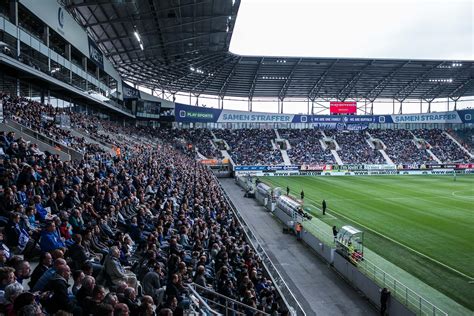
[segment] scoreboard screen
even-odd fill
[[[344,114],[348,114],[352,115],[356,114],[357,110],[357,102],[330,102],[330,113],[331,115]]]

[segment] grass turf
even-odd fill
[[[263,181],[273,186],[280,186],[286,193],[286,186],[290,186],[291,194],[299,197],[301,190],[305,191],[305,207],[320,207],[322,199],[326,200],[328,207],[328,213],[336,217],[327,216],[321,219],[331,225],[351,224],[365,231],[365,246],[470,309],[474,311],[474,284],[468,281],[474,281],[474,176],[458,176],[455,182],[451,176],[358,176],[356,177],[264,177]]]

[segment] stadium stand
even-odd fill
[[[367,136],[364,131],[348,131],[328,130],[324,132],[328,137],[332,137],[338,144],[341,148],[338,153],[344,163],[358,163],[381,164],[385,163],[385,160],[378,150],[375,150],[370,147],[366,140]]]
[[[230,154],[234,162],[241,165],[258,165],[279,164],[283,163],[283,159],[280,150],[272,148],[272,140],[277,137],[272,129],[239,129],[237,130],[221,129],[213,131],[217,138],[225,140],[230,147]]]
[[[425,149],[417,147],[414,142],[414,138],[410,131],[401,129],[396,130],[386,129],[383,130],[379,129],[371,129],[369,132],[371,136],[382,141],[386,147],[385,151],[395,164],[428,164],[432,162],[431,156],[429,154]]]
[[[213,137],[211,131],[208,129],[180,129],[166,130],[162,129],[160,132],[160,137],[171,143],[175,141],[183,141],[187,144],[192,144],[196,147],[197,151],[205,157],[210,159],[215,158],[219,159],[223,158],[220,152],[217,148],[212,146],[212,141]]]
[[[454,142],[445,135],[444,135],[442,130],[438,129],[416,129],[418,130],[413,130],[413,134],[429,143],[429,148],[437,158],[441,160],[444,163],[451,163],[455,162],[466,163],[472,161],[470,157]]]
[[[450,130],[449,132],[451,136],[452,136],[459,141],[462,146],[467,149],[470,153],[474,153],[474,139],[473,137],[474,133],[474,129],[472,128],[467,128],[469,129],[457,130]]]
[[[266,276],[262,263],[246,240],[242,230],[224,198],[218,184],[210,170],[194,163],[193,153],[186,154],[167,143],[155,144],[150,137],[158,137],[160,132],[149,128],[120,127],[111,123],[100,122],[106,132],[120,134],[123,139],[138,139],[141,143],[114,140],[121,149],[121,155],[114,157],[109,153],[84,151],[84,159],[80,161],[61,161],[54,155],[26,149],[26,143],[12,134],[1,136],[4,154],[0,161],[1,184],[3,191],[0,197],[0,221],[4,227],[0,240],[0,308],[2,313],[14,315],[31,315],[39,312],[38,299],[49,314],[63,311],[79,315],[121,315],[127,311],[132,315],[148,315],[157,308],[159,314],[182,315],[189,306],[190,297],[185,285],[193,282],[268,313],[287,313],[280,305],[281,301],[275,288]],[[48,135],[73,146],[89,146],[73,140],[63,130],[39,120],[40,110],[54,116],[51,107],[21,98],[12,98],[3,94],[5,115]],[[86,126],[94,136],[101,137],[88,124],[98,119],[72,115],[72,119],[88,120]],[[67,280],[72,276],[74,280],[72,292],[68,294]],[[31,264],[39,254],[40,262],[32,272]]]
[[[82,153],[91,152],[100,152],[103,150],[94,144],[86,143],[84,138],[81,138],[73,136],[70,131],[60,128],[55,125],[54,118],[57,115],[61,114],[59,110],[54,108],[50,105],[46,105],[20,97],[11,97],[5,94],[1,94],[1,98],[3,102],[4,117],[11,119],[48,137],[57,141],[63,145],[74,149]]]
[[[291,148],[287,150],[288,155],[292,163],[297,165],[308,164],[334,164],[334,158],[329,149],[324,150],[321,145],[320,141],[323,136],[319,130],[313,129],[280,129],[279,132],[281,137],[289,141]]]

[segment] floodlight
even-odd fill
[[[134,31],[134,34],[138,41],[138,42],[142,42],[141,41],[140,37],[137,31]]]

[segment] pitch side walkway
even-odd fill
[[[270,214],[253,199],[244,198],[242,189],[234,183],[234,179],[220,179],[222,185],[232,201],[254,233],[276,267],[308,315],[378,315],[377,311],[356,290],[351,287],[342,279],[320,258],[308,247],[298,242],[294,236],[282,234],[282,225],[277,218]]]

